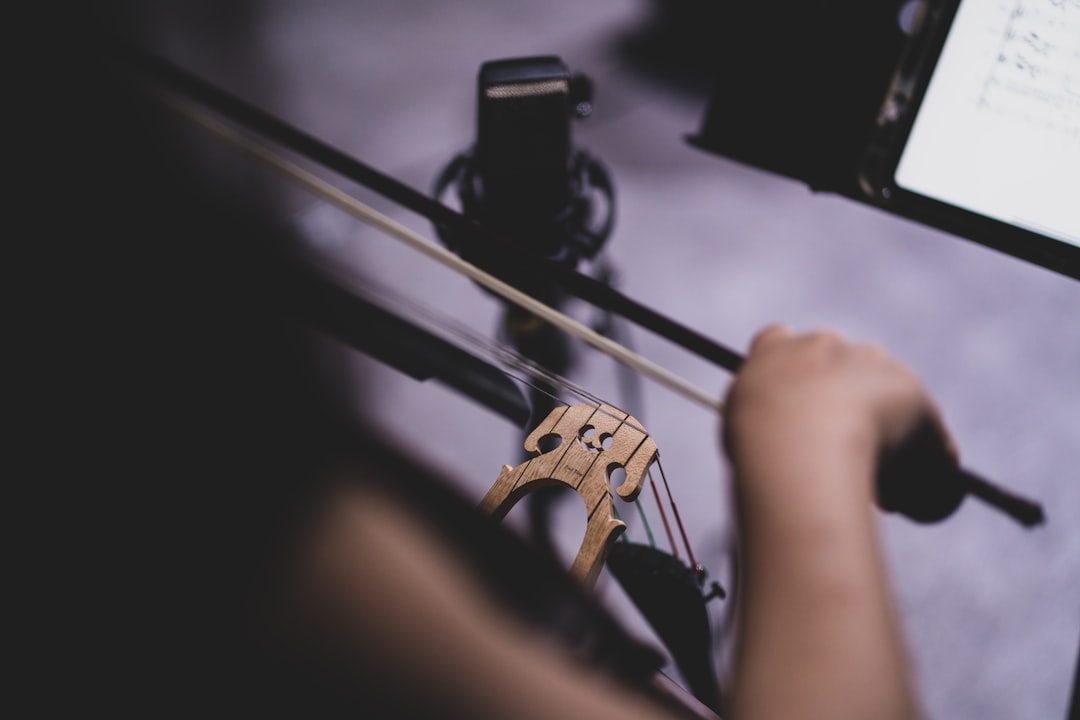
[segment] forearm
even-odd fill
[[[494,599],[470,572],[465,562],[406,506],[371,487],[364,491],[347,490],[334,497],[300,561],[301,601],[295,614],[307,624],[306,636],[332,645],[346,675],[356,672],[355,682],[365,686],[398,716],[458,718],[522,718],[586,717],[598,720],[657,720],[671,715],[638,694],[629,694],[599,669],[582,666],[566,650],[521,623]]]
[[[839,429],[832,425],[816,435],[789,436],[773,427],[770,433],[746,433],[764,446],[741,449],[742,462],[736,466],[743,576],[733,710],[735,718],[904,718],[918,715],[878,539],[870,494],[876,453],[869,436],[856,426]]]

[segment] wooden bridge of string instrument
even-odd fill
[[[516,467],[504,466],[497,480],[480,503],[480,510],[500,521],[521,498],[539,488],[564,485],[575,490],[584,500],[588,517],[584,539],[570,570],[571,575],[588,587],[594,583],[612,545],[627,527],[615,514],[610,485],[611,473],[618,468],[625,470],[625,479],[614,491],[626,502],[634,501],[642,489],[647,472],[658,452],[654,442],[633,417],[609,404],[568,406],[554,409],[540,425],[527,436],[523,447],[536,455]]]

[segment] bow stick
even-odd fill
[[[270,150],[251,141],[174,95],[179,93],[261,135],[312,160],[439,224],[473,235],[496,262],[511,258],[528,263],[577,297],[631,321],[735,374],[745,360],[740,354],[652,310],[603,283],[556,262],[526,253],[458,212],[202,80],[146,52],[125,46],[115,47],[123,65],[140,71],[156,84],[172,90],[165,95],[169,104],[187,117],[266,162],[322,198],[367,223],[377,227],[466,276],[486,288],[689,399],[720,413],[723,406],[710,395],[662,368],[429,241]],[[908,492],[898,492],[883,486],[883,475],[878,482],[879,505],[921,521],[939,521],[953,512],[967,494],[973,494],[1028,527],[1040,524],[1046,519],[1040,505],[1005,490],[963,467],[952,467],[948,473],[937,475]]]
[[[499,260],[527,263],[538,273],[555,282],[576,297],[622,317],[733,373],[741,367],[743,358],[739,353],[647,307],[606,284],[559,263],[527,253],[471,219],[423,193],[286,123],[280,119],[145,51],[118,43],[114,51],[123,66],[141,73],[159,87],[167,88],[277,144],[294,152],[422,216],[436,225],[448,227],[474,239],[484,252]]]

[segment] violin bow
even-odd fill
[[[495,261],[510,259],[526,262],[572,295],[650,331],[732,373],[737,373],[745,359],[741,354],[641,304],[607,284],[551,260],[529,254],[454,209],[236,97],[146,51],[117,42],[112,47],[123,68],[137,72],[161,94],[168,105],[201,126],[264,161],[320,197],[362,221],[393,236],[520,307],[692,401],[719,413],[724,409],[718,400],[681,378],[444,249],[283,157],[211,117],[201,106],[266,139],[336,173],[424,217],[437,226],[445,226],[469,236]],[[927,521],[939,520],[950,514],[969,493],[1030,528],[1046,520],[1041,505],[1002,488],[959,465],[946,476],[935,479],[948,485],[947,493],[955,499]],[[919,508],[912,513],[903,503],[923,500],[919,493],[884,493],[879,481],[879,497],[886,494],[897,501],[882,506],[920,520]]]

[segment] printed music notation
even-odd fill
[[[997,0],[995,17],[987,30],[998,38],[997,52],[992,61],[978,100],[979,108],[1061,133],[1071,140],[1080,142],[1080,0]]]

